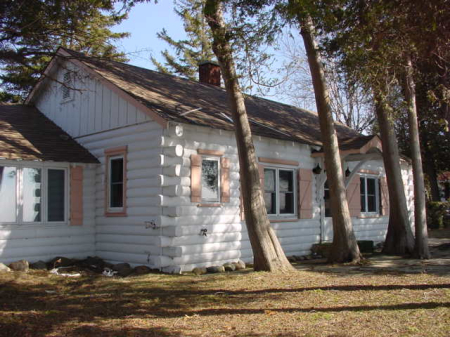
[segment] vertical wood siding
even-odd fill
[[[66,69],[62,69],[53,75],[62,81],[63,74],[69,69],[73,72],[74,79],[71,92],[71,99],[66,101],[62,100],[62,89],[61,84],[54,82],[49,82],[40,94],[36,104],[42,113],[43,113],[57,124],[74,138],[147,121],[151,119],[103,85],[98,81],[93,79],[84,72],[80,70],[75,70],[72,64],[65,64]]]

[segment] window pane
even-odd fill
[[[111,182],[114,183],[123,182],[123,158],[119,158],[115,159],[112,159],[110,164],[111,166]]]
[[[376,199],[375,195],[369,195],[368,198],[368,212],[376,212]]]
[[[267,191],[275,191],[275,170],[271,169],[264,169],[264,190]]]
[[[360,180],[360,186],[361,204],[361,212],[366,212],[366,198],[365,187],[365,183],[366,179],[361,177]]]
[[[325,217],[331,217],[331,205],[329,187],[327,180],[324,185],[324,201],[325,213]]]
[[[202,162],[202,199],[210,201],[219,201],[219,165],[218,160],[208,160],[204,159]]]
[[[17,172],[15,167],[10,167],[0,166],[0,210],[1,208],[0,217],[0,222],[16,222],[16,180]]]
[[[110,160],[110,183],[109,190],[110,188],[109,195],[110,193],[109,207],[114,208],[119,208],[123,207],[123,192],[124,170],[124,158],[115,158]]]
[[[292,193],[281,193],[280,191],[280,213],[283,214],[293,214],[294,212],[294,194]]]
[[[367,178],[367,189],[368,195],[375,195],[375,179],[371,178]]]
[[[23,168],[23,222],[41,222],[41,170],[34,168]]]
[[[48,196],[48,221],[64,221],[65,219],[65,171],[56,169],[48,169],[48,186],[47,190]]]
[[[268,214],[276,214],[276,194],[274,193],[269,193],[265,192],[264,195],[266,209]]]
[[[279,177],[280,191],[287,192],[293,192],[294,188],[293,187],[293,171],[286,171],[280,170],[279,173]]]

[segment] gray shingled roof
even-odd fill
[[[0,158],[15,160],[29,160],[81,163],[98,163],[98,160],[88,151],[74,140],[58,126],[45,116],[37,109],[33,107],[22,105],[18,105],[0,104]]]
[[[226,91],[222,88],[177,77],[122,63],[97,59],[69,50],[63,49],[75,58],[146,106],[163,118],[168,121],[198,125],[217,129],[230,130],[234,129],[229,110]],[[317,114],[312,112],[269,100],[251,96],[247,96],[245,100],[247,110],[253,133],[257,135],[315,145],[321,145],[319,122]],[[339,139],[344,140],[354,139],[362,136],[357,132],[339,123],[335,123]],[[184,116],[180,114],[191,110],[196,110]]]

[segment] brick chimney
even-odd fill
[[[221,75],[220,66],[216,63],[209,61],[204,61],[199,64],[199,82],[202,83],[218,86],[220,87],[221,81]]]

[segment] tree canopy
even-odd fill
[[[11,99],[11,95],[24,97],[43,72],[45,66],[53,55],[59,45],[94,56],[123,61],[127,60],[124,54],[111,43],[128,35],[127,33],[114,33],[109,28],[126,18],[126,14],[117,15],[114,11],[114,0],[5,0],[0,3],[0,47],[1,87],[8,93],[2,95],[2,99]]]

